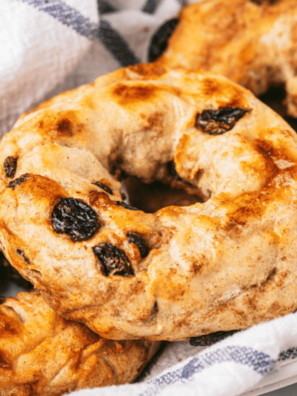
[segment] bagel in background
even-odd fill
[[[249,89],[258,96],[266,92],[270,86],[285,84],[287,95],[286,101],[288,114],[297,117],[297,19],[297,2],[293,0],[235,0],[231,2],[224,0],[206,0],[201,2],[186,6],[180,13],[179,22],[169,41],[169,45],[157,62],[175,68],[182,68],[192,71],[200,69],[214,73],[221,74],[235,82]]]
[[[0,333],[0,396],[58,396],[73,391],[81,389],[124,384],[135,380],[149,360],[154,354],[160,344],[147,341],[112,341],[104,339],[91,331],[84,325],[66,320],[55,313],[44,301],[39,292],[22,292],[15,298],[8,298],[0,307],[0,316],[1,320]]]
[[[297,307],[297,253],[295,247],[297,227],[297,135],[284,120],[261,102],[249,91],[222,76],[168,69],[159,65],[142,64],[122,69],[99,78],[93,83],[64,93],[40,105],[20,118],[11,132],[5,135],[0,145],[0,246],[10,263],[39,290],[49,305],[65,318],[82,322],[103,337],[113,339],[188,340],[193,337],[221,331],[239,330],[295,311]],[[158,181],[197,195],[204,202],[185,207],[170,206],[152,214],[142,212],[121,201],[121,184],[113,177],[124,172],[145,182]]]

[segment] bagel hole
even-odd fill
[[[286,94],[285,86],[282,83],[282,85],[270,87],[267,92],[260,96],[259,95],[259,99],[263,102],[282,117],[296,132],[297,130],[297,119],[289,116],[285,113],[287,112],[285,104]]]
[[[10,291],[10,287],[17,288],[22,288],[18,291],[21,291],[21,289],[25,289],[29,290],[29,289],[33,288],[33,285],[28,281],[23,278],[15,268],[11,265],[2,252],[0,252],[0,294],[5,293],[5,295],[9,289]]]
[[[143,183],[135,177],[130,177],[123,182],[125,191],[128,196],[128,200],[129,204],[147,213],[154,213],[160,209],[169,206],[189,206],[198,202],[202,203],[203,202],[201,198],[195,195],[191,195],[181,189],[173,188],[160,182],[155,182],[148,184]]]

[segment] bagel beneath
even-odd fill
[[[22,292],[15,298],[8,298],[0,307],[1,324],[0,329],[0,396],[58,396],[65,393],[81,389],[115,385],[131,382],[137,377],[148,361],[156,351],[159,343],[152,343],[144,340],[132,341],[114,341],[103,339],[92,332],[84,325],[66,320],[55,313],[44,301],[39,292]]]
[[[120,70],[99,78],[93,83],[62,94],[42,104],[19,119],[11,132],[4,136],[0,146],[0,231],[1,247],[6,257],[21,274],[38,288],[51,307],[66,318],[82,322],[105,338],[119,339],[180,340],[220,331],[239,330],[293,312],[297,307],[297,252],[295,247],[297,231],[297,136],[284,120],[254,97],[252,93],[221,76],[163,69],[155,65],[142,64]],[[157,180],[199,195],[205,202],[186,207],[167,207],[154,214],[147,214],[121,202],[120,184],[111,174],[125,172],[147,182]]]
[[[285,84],[287,95],[286,102],[288,114],[297,117],[297,60],[296,56],[297,46],[297,4],[295,0],[235,0],[231,2],[224,0],[206,0],[201,2],[186,6],[180,13],[178,25],[170,39],[168,47],[158,61],[162,64],[175,68],[179,67],[194,71],[199,69],[223,75],[235,82],[246,87],[258,96],[266,92],[270,86]]]

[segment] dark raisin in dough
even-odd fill
[[[176,167],[174,161],[171,161],[167,163],[167,168],[168,174],[174,178],[176,180],[185,184],[190,185],[192,185],[189,182],[181,178],[178,174],[176,170]]]
[[[144,258],[148,255],[148,248],[145,242],[142,238],[135,234],[127,234],[129,242],[130,243],[136,244],[140,252],[141,257]]]
[[[83,202],[74,198],[61,198],[59,202],[55,206],[52,212],[51,217],[52,224],[55,232],[67,234],[73,242],[87,240],[94,236],[100,225],[95,211],[90,206]]]
[[[234,331],[229,331],[227,332],[221,331],[197,337],[192,337],[190,340],[190,344],[193,346],[209,346],[214,344],[225,339],[226,338],[238,332],[238,330],[232,330]]]
[[[5,165],[3,165],[6,176],[6,177],[11,178],[13,178],[15,174],[17,166],[17,157],[9,156],[5,159],[4,164]]]
[[[18,186],[21,184],[26,180],[29,178],[29,174],[25,174],[16,179],[10,182],[9,181],[8,188],[16,189],[14,188]]]
[[[110,274],[115,275],[119,275],[125,277],[127,277],[134,274],[133,273],[129,260],[125,254],[122,250],[108,243],[101,243],[100,245],[93,248],[93,252],[97,257],[100,262],[102,271],[105,276],[109,276]]]
[[[175,29],[178,23],[178,18],[174,18],[167,21],[157,29],[157,31],[153,34],[149,47],[148,56],[148,60],[149,62],[153,62],[166,50],[168,43],[168,41],[170,37]]]
[[[203,110],[201,114],[198,112],[196,119],[196,127],[207,133],[211,135],[219,135],[224,133],[232,129],[237,121],[244,116],[248,111],[243,109],[237,108],[225,108],[217,110]]]
[[[27,264],[30,264],[30,261],[23,252],[19,249],[18,250],[17,248],[16,253],[22,257]]]
[[[116,203],[117,205],[125,208],[126,209],[130,210],[137,211],[138,209],[129,205],[123,201],[116,201]]]
[[[103,183],[99,181],[92,183],[93,184],[99,187],[108,193],[108,194],[113,195],[113,193],[112,189]]]

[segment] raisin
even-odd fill
[[[123,201],[116,201],[116,203],[117,205],[125,208],[126,209],[130,210],[137,211],[138,209],[129,205]]]
[[[178,174],[176,170],[176,167],[174,161],[171,161],[167,163],[167,168],[168,174],[174,178],[176,180],[185,184],[190,185],[192,185],[189,182],[181,178]]]
[[[201,114],[198,112],[196,119],[196,127],[207,133],[211,135],[219,135],[224,133],[230,130],[234,127],[236,121],[243,117],[247,111],[243,109],[237,108],[224,108],[217,110],[203,110]]]
[[[112,189],[103,183],[99,181],[92,183],[93,184],[99,187],[108,193],[108,194],[113,195],[113,193]]]
[[[145,242],[142,238],[135,234],[130,234],[126,235],[128,236],[129,243],[137,244],[135,245],[138,247],[141,257],[144,258],[148,255],[148,248]]]
[[[22,257],[27,264],[30,264],[30,261],[23,252],[19,249],[18,250],[17,248],[16,253]]]
[[[2,296],[0,296],[0,305],[4,303],[5,302],[7,298]]]
[[[74,198],[61,198],[59,202],[55,206],[52,212],[51,217],[52,224],[55,232],[67,234],[73,242],[88,240],[96,233],[100,225],[95,211],[88,205],[82,201]]]
[[[158,28],[158,29],[153,35],[149,46],[148,57],[149,62],[154,62],[166,49],[168,45],[168,41],[173,32],[178,24],[178,18],[174,18],[167,21],[162,25]]]
[[[5,159],[5,160],[3,165],[6,176],[6,177],[11,178],[13,178],[15,174],[17,166],[17,157],[9,156]]]
[[[190,340],[190,344],[193,346],[209,346],[214,344],[225,339],[226,338],[238,332],[238,330],[232,330],[234,331],[229,331],[227,332],[221,331],[197,337],[192,337]]]
[[[26,180],[28,179],[30,175],[26,173],[27,174],[25,174],[14,180],[9,182],[8,187],[9,188],[15,189],[15,187],[19,186],[21,184]]]
[[[120,249],[108,243],[102,243],[98,246],[95,246],[93,249],[94,254],[96,255],[101,264],[102,271],[105,276],[114,275],[119,275],[125,277],[127,277],[133,274],[130,262],[125,253]]]

